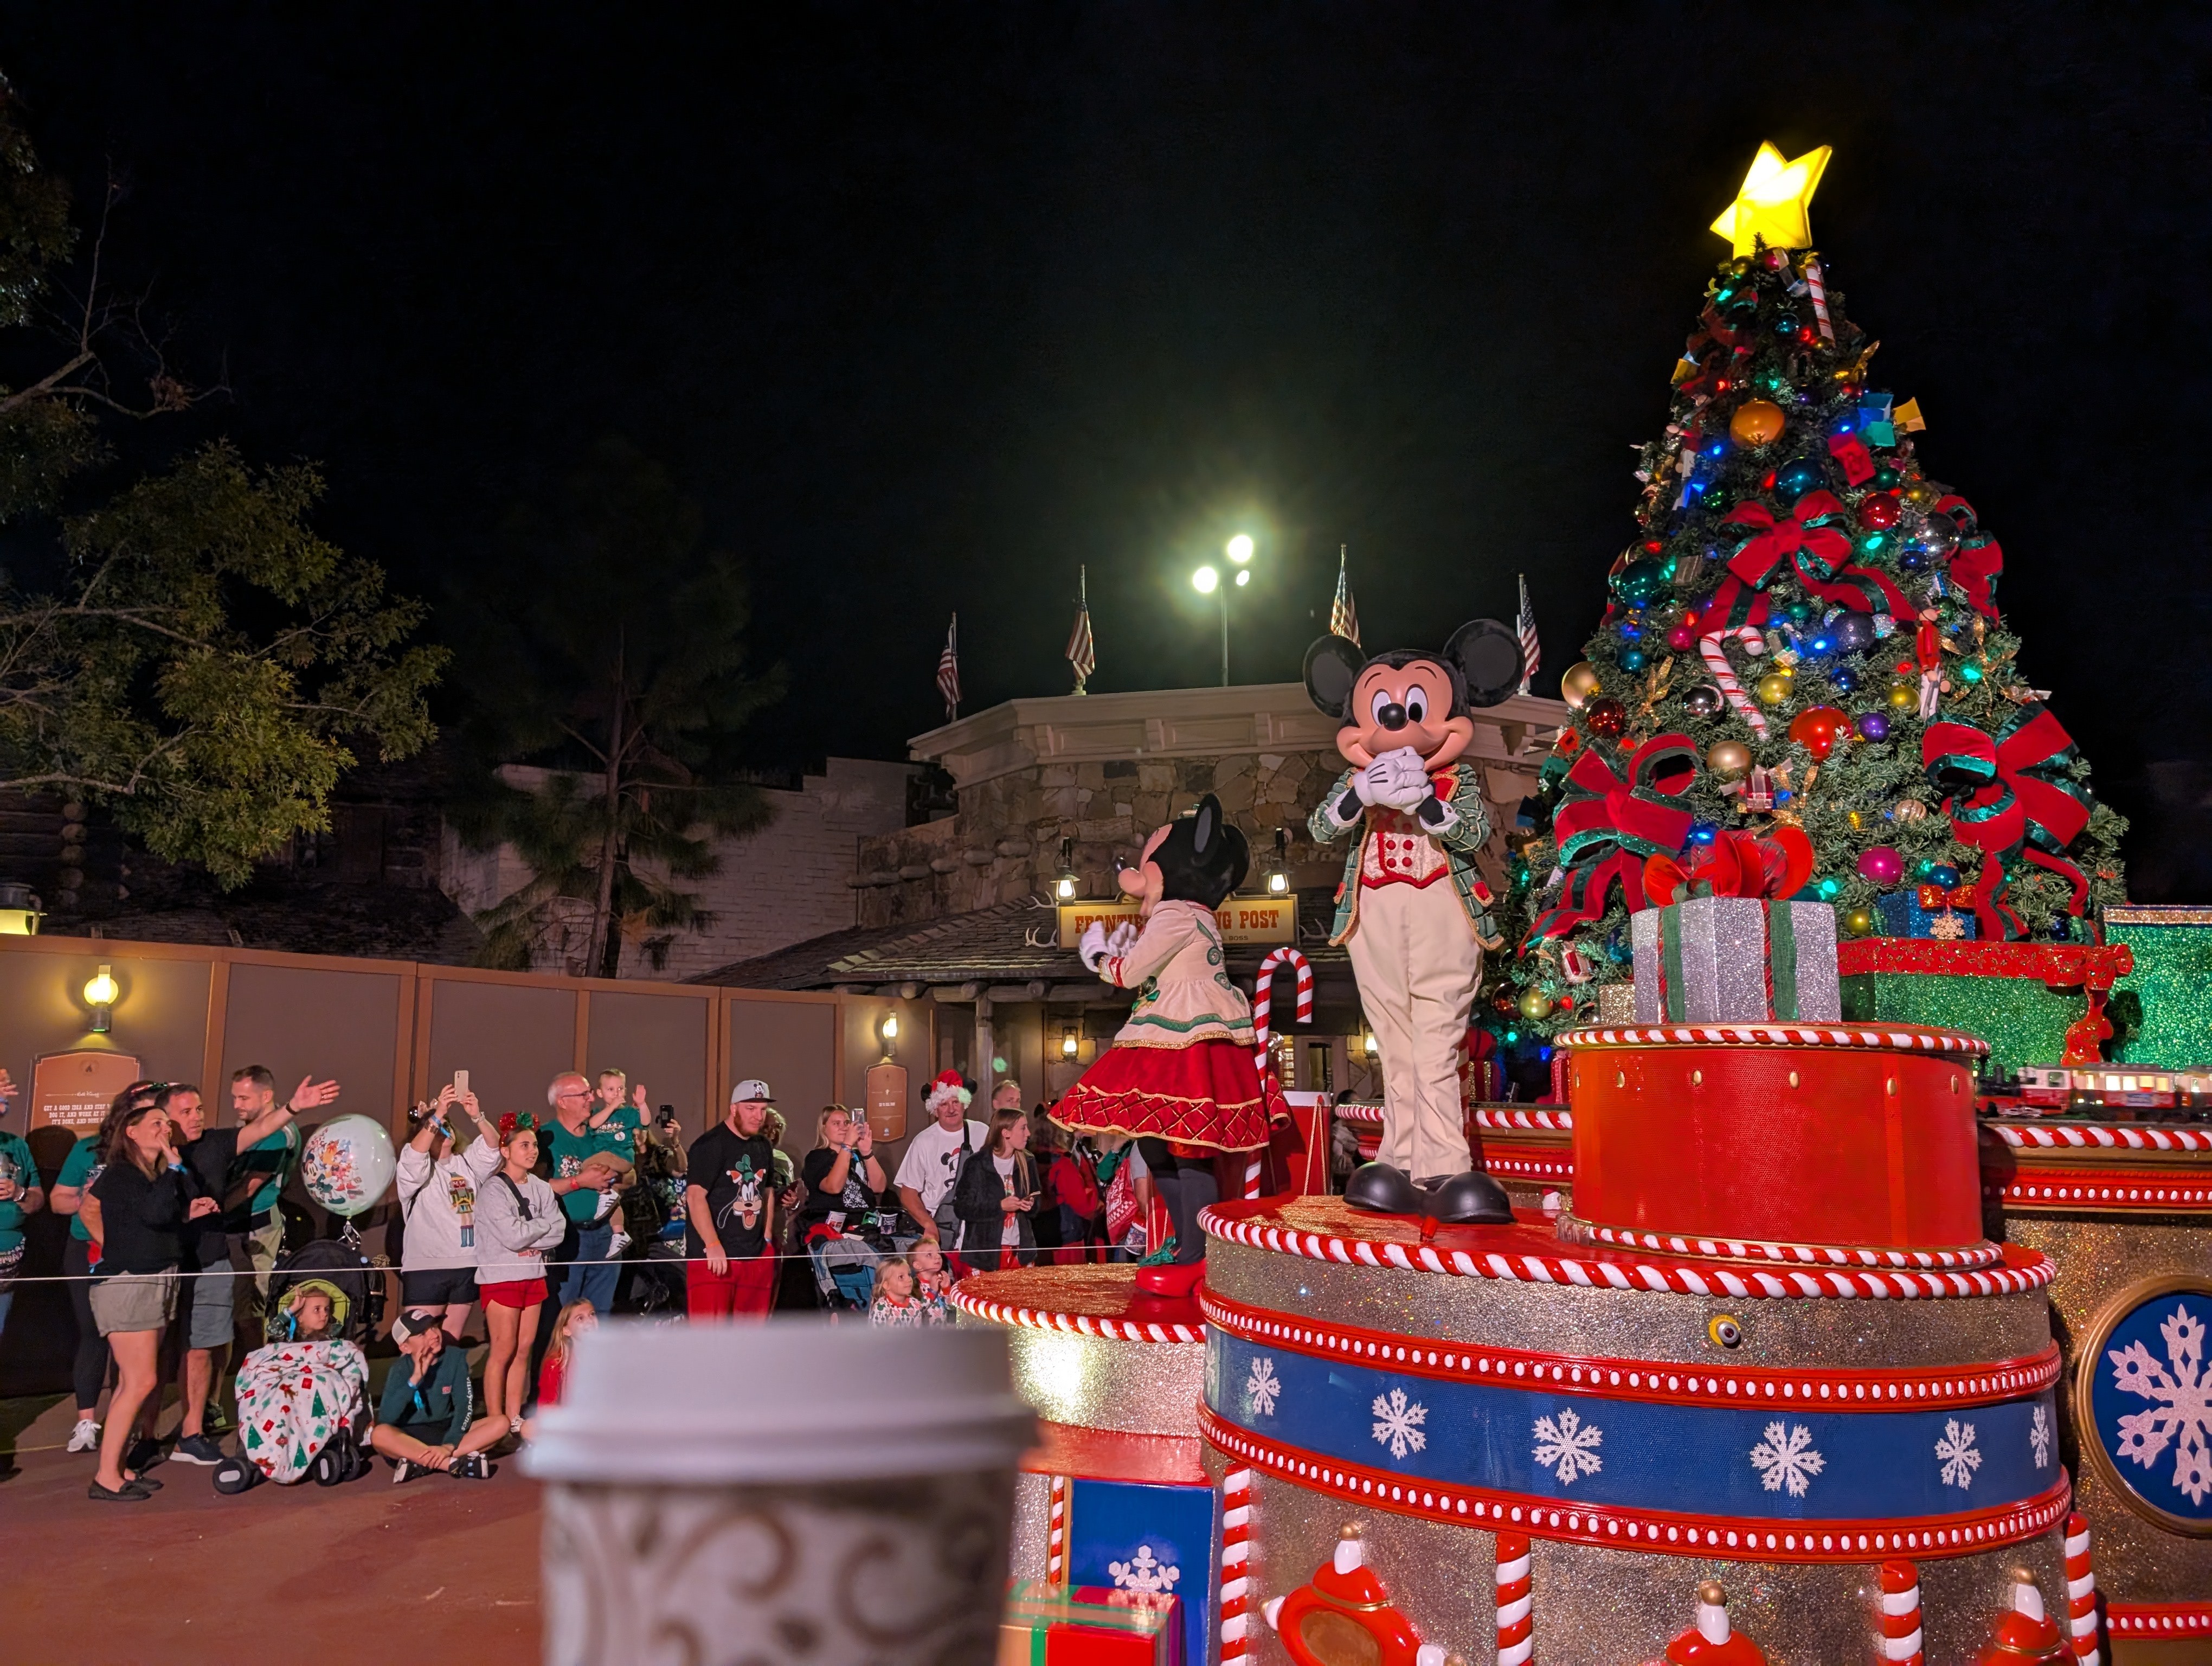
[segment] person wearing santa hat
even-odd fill
[[[925,1092],[925,1104],[933,1121],[910,1139],[893,1182],[906,1213],[915,1221],[925,1240],[939,1245],[957,1277],[975,1269],[963,1263],[957,1255],[959,1224],[951,1213],[953,1192],[961,1169],[970,1153],[983,1149],[989,1138],[986,1123],[965,1116],[974,1094],[957,1071],[947,1070],[935,1079]]]

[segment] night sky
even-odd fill
[[[663,9],[154,7],[0,7],[0,53],[44,156],[91,204],[111,163],[131,181],[113,249],[124,280],[149,286],[185,368],[235,390],[218,420],[258,459],[316,458],[331,483],[320,527],[425,595],[481,556],[500,517],[614,432],[667,462],[756,574],[759,647],[790,666],[793,694],[757,736],[763,763],[902,754],[903,739],[941,720],[930,676],[949,611],[960,610],[968,708],[1069,686],[1061,652],[1087,562],[1103,690],[1209,683],[1218,676],[1215,616],[1187,575],[1240,527],[1261,544],[1234,628],[1237,679],[1290,678],[1327,613],[1339,542],[1345,542],[1369,646],[1434,644],[1465,617],[1511,614],[1515,572],[1530,575],[1551,688],[1595,620],[1637,496],[1628,448],[1664,424],[1668,376],[1723,242],[1708,232],[1759,142],[1837,148],[1812,214],[1833,285],[1882,345],[1874,380],[1924,407],[1926,466],[1968,496],[2007,551],[2002,602],[2027,642],[2023,661],[2130,814],[2169,801],[2131,848],[2145,895],[2187,888],[2188,807],[2212,758],[2206,419],[2212,320],[2207,88],[2212,22],[2078,8],[1777,7],[987,6],[750,8],[705,25]]]

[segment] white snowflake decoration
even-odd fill
[[[1982,1464],[1983,1454],[1975,1448],[1976,1429],[1972,1423],[1960,1424],[1956,1419],[1946,1419],[1946,1434],[1935,1444],[1935,1452],[1942,1464],[1941,1479],[1943,1484],[1966,1490],[1971,1487],[1973,1472]]]
[[[2033,1450],[2035,1467],[2039,1469],[2048,1465],[2052,1433],[2047,1408],[2039,1404],[2033,1410],[2028,1438]]]
[[[2160,1326],[2171,1369],[2160,1366],[2140,1341],[2108,1353],[2118,1390],[2161,1403],[2118,1419],[2120,1455],[2151,1469],[2166,1446],[2179,1434],[2172,1485],[2199,1505],[2212,1487],[2212,1374],[2203,1368],[2204,1324],[2179,1305]]]
[[[1376,1395],[1370,1408],[1376,1420],[1372,1426],[1372,1438],[1389,1450],[1392,1457],[1401,1459],[1409,1452],[1424,1450],[1427,1441],[1420,1426],[1425,1422],[1426,1408],[1422,1403],[1409,1402],[1403,1389],[1392,1389],[1387,1395]]]
[[[1269,1359],[1264,1355],[1253,1359],[1244,1389],[1254,1414],[1273,1416],[1283,1385]]]
[[[1115,1588],[1150,1596],[1169,1594],[1180,1577],[1180,1566],[1159,1564],[1150,1545],[1143,1543],[1128,1562],[1109,1561],[1109,1571]]]
[[[1826,1466],[1823,1455],[1811,1448],[1811,1434],[1807,1426],[1799,1424],[1786,1429],[1783,1421],[1774,1421],[1765,1426],[1763,1441],[1750,1450],[1750,1462],[1761,1473],[1765,1491],[1786,1490],[1790,1498],[1806,1497],[1812,1479],[1820,1474]]]
[[[1598,1426],[1583,1425],[1576,1411],[1566,1408],[1555,1419],[1548,1415],[1536,1420],[1533,1431],[1536,1442],[1533,1455],[1538,1466],[1553,1471],[1562,1486],[1571,1484],[1578,1475],[1600,1472],[1602,1463],[1595,1449],[1601,1444],[1602,1433]]]

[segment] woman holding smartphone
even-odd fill
[[[563,1238],[568,1222],[550,1185],[535,1174],[539,1139],[533,1125],[502,1121],[506,1138],[501,1162],[475,1199],[477,1295],[483,1304],[490,1345],[483,1377],[487,1414],[506,1420],[511,1431],[520,1433],[530,1361],[541,1306],[548,1297],[544,1256]]]
[[[465,1085],[465,1073],[458,1073],[455,1083],[441,1090],[435,1103],[398,1156],[397,1193],[404,1225],[402,1260],[402,1313],[435,1311],[450,1339],[460,1339],[477,1294],[477,1249],[475,1212],[481,1192],[502,1158],[499,1135]],[[455,1128],[458,1110],[465,1110],[475,1127],[465,1150],[456,1150]]]

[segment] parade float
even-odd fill
[[[1013,1570],[1070,1603],[1170,1614],[1142,1658],[1341,1666],[1571,1663],[2212,1660],[2211,1128],[2193,1125],[2205,1096],[2212,913],[2128,908],[2116,848],[2124,824],[2088,794],[2087,765],[2026,675],[1994,601],[2003,556],[1965,500],[1921,468],[1917,410],[1868,386],[1874,343],[1847,320],[1805,223],[1826,151],[1788,161],[1767,147],[1717,229],[1733,240],[1677,370],[1668,435],[1639,455],[1639,536],[1614,566],[1604,620],[1564,686],[1577,720],[1561,734],[1498,915],[1513,949],[1491,959],[1476,1015],[1552,1057],[1549,1103],[1468,1105],[1473,1163],[1506,1187],[1510,1223],[1352,1207],[1320,1185],[1208,1207],[1206,1277],[1190,1301],[1160,1302],[1115,1268],[983,1274],[960,1287],[963,1312],[1010,1327],[1020,1380],[1048,1426],[1025,1483]],[[1339,1108],[1370,1158],[1387,1146],[1388,1106]]]

